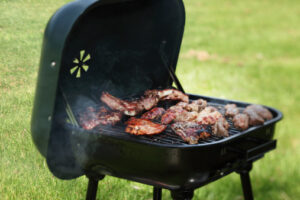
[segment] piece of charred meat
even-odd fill
[[[99,113],[98,111],[98,118],[100,122],[101,125],[114,125],[120,121],[121,121],[122,117],[122,113],[118,111],[109,111],[104,113],[100,111]]]
[[[177,122],[186,122],[193,121],[197,118],[198,114],[197,112],[189,112],[182,107],[182,104],[176,104],[175,106],[171,106],[161,118],[161,123],[164,124],[168,124],[172,122],[172,121]]]
[[[208,126],[204,125],[200,125],[196,123],[192,122],[176,122],[171,125],[172,130],[178,135],[186,142],[190,144],[197,144],[199,139],[204,139],[208,137],[210,137],[210,132],[209,134]]]
[[[165,113],[165,109],[160,107],[156,107],[154,108],[149,111],[144,113],[141,117],[143,119],[153,120],[157,120]]]
[[[273,118],[273,116],[271,112],[267,109],[260,105],[256,105],[252,104],[254,105],[250,105],[246,107],[246,109],[250,109],[254,110],[257,114],[265,120],[269,120]]]
[[[144,95],[139,101],[144,108],[145,110],[149,110],[155,106],[156,106],[159,101],[158,90],[148,90],[146,91],[145,91]]]
[[[96,108],[91,107],[87,107],[86,111],[83,112],[79,117],[79,122],[80,126],[84,129],[89,130],[93,129],[95,127],[100,124],[100,120],[98,118],[98,114],[95,109]]]
[[[113,110],[116,110],[121,112],[129,116],[135,116],[139,114],[144,110],[149,110],[155,106],[156,106],[159,101],[167,100],[171,100],[188,102],[189,100],[188,95],[185,94],[175,89],[167,89],[163,90],[149,90],[145,91],[144,96],[139,99],[140,100],[130,101],[125,101],[113,96],[107,92],[103,92],[100,99],[104,103],[110,108]]]
[[[239,114],[235,115],[233,119],[234,127],[240,130],[244,130],[248,129],[249,125],[249,116],[246,114]]]
[[[125,129],[125,132],[135,135],[151,135],[158,134],[162,132],[166,129],[167,126],[155,123],[150,121],[151,120],[144,119],[140,119],[132,117],[126,122],[127,126]]]
[[[249,119],[249,125],[256,126],[256,125],[260,125],[264,124],[264,120],[263,117],[262,117],[252,108],[248,106],[243,112],[243,113],[248,115]]]
[[[207,102],[206,101],[202,99],[197,99],[199,100],[195,100],[190,103],[183,102],[179,102],[178,104],[175,105],[181,106],[184,109],[190,112],[199,112],[203,110],[207,105]]]
[[[228,130],[230,125],[229,124],[226,119],[222,116],[223,117],[218,118],[215,124],[214,123],[212,127],[212,131],[213,135],[215,135],[221,137],[228,137],[229,135]]]
[[[113,110],[119,111],[129,116],[134,116],[140,113],[145,108],[137,101],[128,101],[122,100],[118,98],[113,96],[106,92],[103,92],[101,96],[101,101],[107,105],[107,106]]]
[[[236,115],[239,114],[239,110],[236,105],[237,104],[227,104],[225,107],[225,116],[232,118]]]
[[[174,100],[178,101],[189,102],[189,98],[188,95],[187,95],[180,91],[175,89],[166,89],[162,90],[155,90],[152,92],[157,92],[157,94],[160,100]],[[150,92],[149,90],[148,94]]]
[[[212,127],[212,133],[217,136],[220,136],[225,137],[229,136],[228,132],[229,126],[229,124],[219,111],[215,108],[211,106],[209,106],[199,113],[197,118],[196,121],[198,124],[211,125]]]
[[[196,105],[196,109],[191,111],[195,111],[199,112],[205,109],[207,105],[207,101],[203,99],[196,99],[198,100],[193,100],[189,105],[195,108],[195,104]]]
[[[215,108],[211,106],[208,106],[202,111],[198,114],[197,119],[196,118],[197,123],[201,124],[212,125],[216,123],[219,118],[223,117],[221,113]]]
[[[83,129],[90,130],[101,124],[102,125],[114,125],[120,121],[122,117],[122,113],[117,111],[112,111],[108,110],[104,107],[101,107],[98,111],[94,108],[92,107],[88,107],[85,112],[82,113],[79,118],[79,123]]]
[[[162,115],[161,119],[161,123],[164,124],[170,124],[176,117],[176,113],[170,110],[168,110],[165,112],[166,113]]]

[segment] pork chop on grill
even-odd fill
[[[131,101],[131,102],[119,99],[119,98],[113,96],[106,92],[103,92],[101,96],[101,101],[105,103],[107,106],[113,110],[119,111],[124,113],[126,115],[130,116],[134,116],[140,113],[144,108],[138,101]]]
[[[194,122],[176,122],[171,125],[172,130],[178,135],[186,142],[190,144],[197,144],[199,139],[204,139],[210,137],[210,134],[208,130],[208,126],[204,125],[200,125]]]
[[[244,130],[248,129],[249,125],[249,116],[246,114],[239,114],[235,115],[233,119],[234,127],[240,130]]]
[[[104,102],[107,106],[113,110],[116,110],[122,112],[126,115],[131,116],[135,116],[139,114],[144,110],[149,110],[155,106],[156,106],[159,101],[168,100],[178,100],[186,102],[190,101],[189,100],[188,95],[185,94],[175,89],[166,89],[164,90],[149,90],[145,91],[144,96],[139,99],[140,100],[130,101],[125,101],[113,96],[107,92],[103,92],[100,98],[102,102]]]
[[[174,106],[171,106],[161,118],[161,123],[164,124],[168,124],[172,122],[172,121],[177,122],[186,122],[193,121],[197,118],[198,114],[199,113],[192,111],[194,112],[189,112],[183,108],[185,107],[182,106],[182,102],[179,103]]]
[[[185,102],[189,102],[189,96],[178,90],[174,89],[166,89],[158,91],[158,95],[160,100],[176,100]]]
[[[146,119],[140,119],[133,117],[132,117],[126,122],[127,126],[125,129],[125,132],[135,135],[151,135],[158,134],[162,132],[166,129],[167,126],[165,125],[158,124]]]
[[[141,98],[138,102],[145,110],[149,110],[155,106],[156,106],[159,101],[159,98],[157,96],[147,95],[149,96],[145,96],[141,97]]]
[[[83,128],[87,130],[90,130],[101,124],[102,125],[114,125],[120,121],[122,117],[122,113],[121,112],[108,110],[104,107],[101,107],[98,111],[93,107],[87,107],[86,111],[83,112],[79,117],[79,123],[82,127]]]
[[[156,107],[152,109],[151,110],[144,113],[141,117],[143,119],[154,120],[154,119],[158,120],[165,112],[165,109],[161,107]]]
[[[190,103],[183,102],[179,102],[177,105],[182,107],[184,109],[190,112],[194,111],[195,112],[199,112],[203,110],[207,105],[207,102],[206,101],[202,99],[197,99],[199,100],[195,100]]]
[[[239,114],[239,110],[236,105],[237,104],[227,104],[225,107],[225,116],[232,118],[236,115]]]
[[[101,125],[114,125],[120,121],[121,121],[122,117],[122,113],[118,111],[112,111],[108,110],[104,107],[103,108],[102,106],[98,112],[98,118],[100,122]]]

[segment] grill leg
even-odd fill
[[[194,190],[175,190],[171,191],[171,196],[173,199],[174,200],[192,200],[194,192]]]
[[[153,187],[153,200],[161,200],[162,193],[162,189],[157,187]]]
[[[242,184],[243,192],[245,200],[253,200],[253,194],[251,184],[249,173],[252,167],[252,164],[250,165],[245,168],[238,171],[238,172],[240,175],[241,182]]]
[[[104,177],[105,176],[100,176],[96,178],[92,177],[88,177],[89,180],[88,185],[86,196],[86,200],[96,200],[96,197],[98,185],[99,180],[103,179]]]

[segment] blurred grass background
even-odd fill
[[[267,154],[265,158],[255,163],[251,175],[255,199],[278,199],[291,200],[300,198],[300,156],[300,127],[299,122],[300,114],[300,5],[298,0],[225,0],[185,0],[187,18],[185,32],[178,64],[177,73],[185,89],[189,92],[212,96],[268,105],[281,110],[284,114],[284,120],[277,125],[276,136],[278,140],[278,146],[276,150]],[[84,177],[69,181],[63,181],[56,178],[49,172],[45,161],[37,151],[32,142],[30,134],[30,120],[43,34],[47,22],[56,9],[69,1],[63,0],[0,0],[0,199],[84,199],[88,180]],[[152,187],[111,177],[107,177],[99,183],[98,199],[137,200],[152,198]],[[237,199],[243,199],[239,176],[235,174],[231,174],[223,179],[196,190],[194,199]],[[163,190],[163,199],[171,199],[168,191]]]

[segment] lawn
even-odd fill
[[[257,199],[287,200],[300,199],[300,122],[300,17],[300,3],[296,0],[288,0],[284,1],[274,0],[229,0],[225,1],[215,0],[186,0],[186,26],[177,71],[178,76],[184,87],[188,92],[255,103],[259,103],[275,107],[283,112],[284,118],[276,127],[276,137],[278,144],[277,150],[267,154],[264,159],[256,162],[251,173],[254,194]],[[52,199],[84,199],[88,179],[84,177],[69,181],[59,180],[50,173],[43,157],[39,154],[31,140],[30,129],[30,120],[44,29],[53,12],[68,1],[62,0],[0,0],[0,156],[0,199]],[[98,199],[135,200],[147,200],[151,198],[152,187],[111,177],[107,177],[99,183]],[[209,200],[222,199],[243,199],[238,174],[232,174],[220,180],[196,191],[194,199],[205,199]],[[171,199],[168,191],[163,190],[163,199]]]

